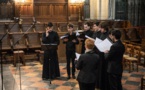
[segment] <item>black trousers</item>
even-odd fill
[[[108,74],[109,80],[109,90],[123,90],[122,87],[121,81],[122,77],[122,74],[114,74],[110,73]]]
[[[80,90],[95,90],[95,83],[85,83],[79,82],[79,86]]]
[[[71,74],[74,75],[75,75],[75,63],[74,63],[76,55],[75,57],[75,51],[70,50],[66,50],[66,54],[67,62],[67,72],[68,76],[70,76],[70,63],[72,60],[72,73]]]

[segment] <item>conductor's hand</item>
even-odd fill
[[[66,38],[65,37],[64,42],[67,42],[69,40]]]
[[[72,40],[73,43],[77,43],[76,42],[75,38],[74,40]]]

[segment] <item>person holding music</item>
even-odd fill
[[[75,55],[76,49],[76,44],[79,44],[79,42],[77,38],[76,33],[73,32],[74,29],[72,28],[75,27],[71,24],[68,24],[67,26],[68,32],[69,33],[65,34],[65,38],[63,39],[63,43],[66,44],[66,53],[67,67],[67,75],[68,75],[67,79],[70,79],[71,77],[70,75],[72,74],[72,78],[75,79],[75,66],[74,62],[76,57]],[[70,62],[72,62],[72,71],[70,74]]]
[[[85,53],[85,42],[86,38],[85,35],[90,36],[88,37],[92,37],[93,33],[93,31],[91,29],[91,24],[89,22],[85,22],[87,23],[84,23],[84,32],[82,32],[78,38],[79,38],[79,39],[82,43],[82,48],[81,52],[82,54]]]

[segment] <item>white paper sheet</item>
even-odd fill
[[[103,40],[100,39],[96,37],[95,42],[95,44],[98,44],[102,42]]]
[[[81,54],[77,53],[75,53],[76,55],[76,59],[74,59],[78,61],[78,59],[79,59]]]
[[[69,36],[61,36],[60,39],[64,39],[65,38]]]
[[[86,35],[85,36],[85,37],[93,41],[94,41],[96,40]]]
[[[101,52],[105,52],[106,50],[110,50],[110,48],[112,45],[112,44],[108,39],[107,37],[106,39],[99,43],[95,43],[95,45],[99,50]]]

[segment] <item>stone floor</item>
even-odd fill
[[[77,81],[74,79],[67,80],[67,76],[65,67],[66,65],[66,63],[60,63],[60,67],[61,77],[51,81],[51,85],[49,80],[42,80],[41,75],[42,77],[42,66],[38,61],[34,61],[32,62],[28,62],[27,61],[26,66],[21,66],[19,69],[19,66],[15,67],[12,66],[14,65],[8,64],[3,65],[4,69],[4,84],[5,90],[79,90],[79,87]],[[126,90],[140,90],[140,84],[141,78],[144,74],[145,76],[145,68],[141,66],[139,66],[139,72],[134,71],[130,73],[128,73],[128,70],[124,70],[122,81],[123,89]],[[21,82],[20,79],[20,77],[21,78]],[[21,88],[20,86],[21,83]],[[20,76],[21,74],[21,77]]]

